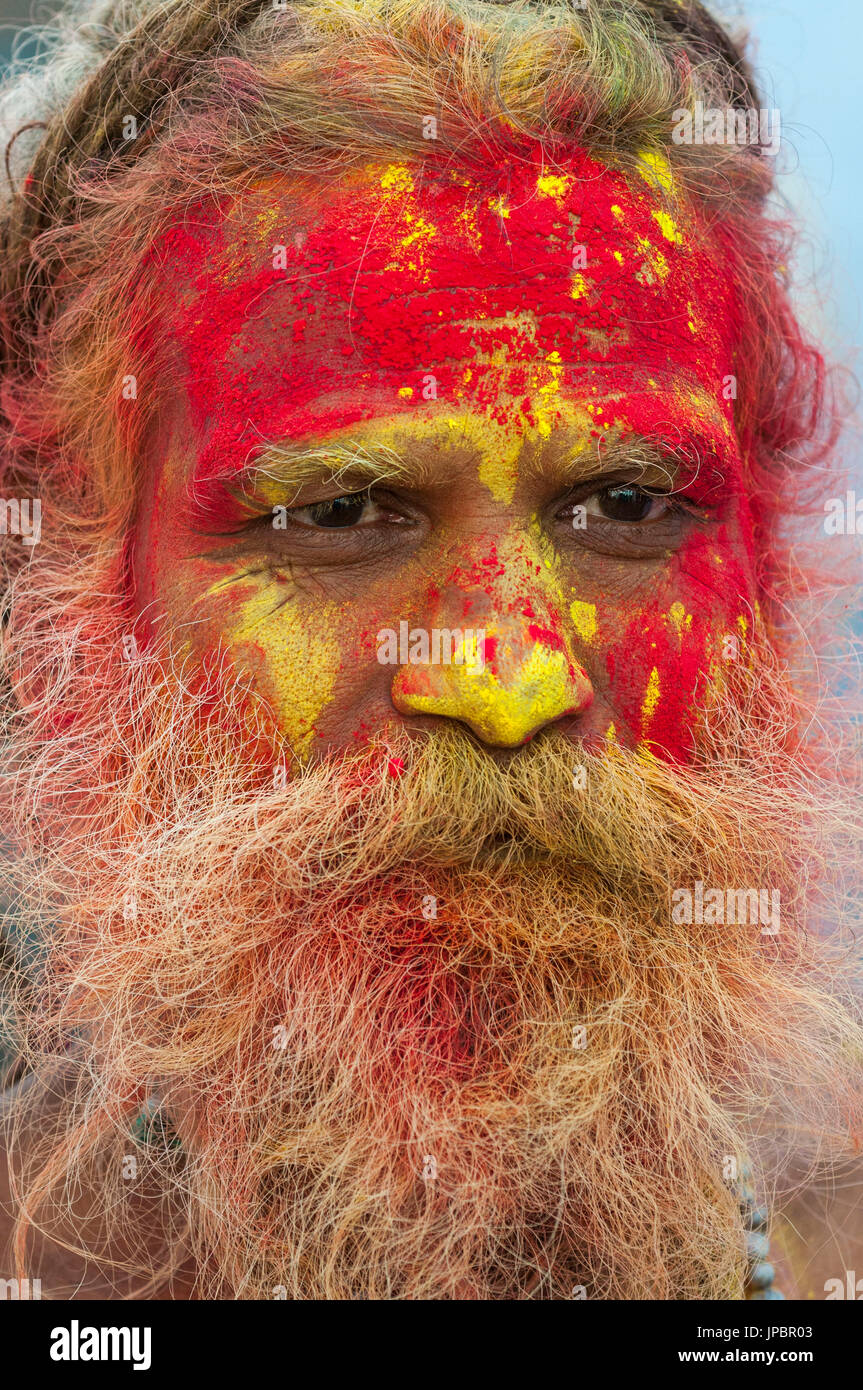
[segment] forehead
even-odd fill
[[[159,265],[162,329],[176,350],[190,424],[196,436],[199,476],[244,466],[272,441],[324,437],[354,424],[470,410],[498,429],[522,428],[544,435],[577,417],[590,435],[612,430],[652,435],[679,429],[727,445],[733,434],[733,406],[721,387],[734,368],[735,290],[726,255],[693,208],[673,203],[670,171],[660,157],[644,158],[641,176],[627,180],[581,153],[549,166],[539,150],[522,151],[510,165],[466,169],[392,163],[365,166],[330,186],[318,181],[258,184],[240,197],[195,209],[165,233],[150,255]]]

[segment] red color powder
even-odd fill
[[[203,206],[164,236],[158,260],[176,265],[178,294],[170,309],[172,339],[185,344],[187,387],[199,440],[198,480],[245,467],[268,442],[319,436],[378,414],[417,413],[428,374],[435,377],[438,402],[479,411],[506,425],[512,406],[501,402],[502,371],[491,359],[503,344],[508,348],[507,392],[518,395],[530,422],[543,407],[536,398],[536,370],[553,363],[582,400],[611,391],[620,394],[596,420],[598,436],[619,420],[640,433],[655,434],[690,401],[692,419],[719,447],[728,448],[728,432],[699,419],[699,401],[706,393],[731,425],[733,403],[720,399],[720,382],[732,369],[735,318],[732,283],[719,246],[690,209],[669,240],[655,191],[643,180],[634,188],[585,154],[564,157],[571,179],[565,193],[542,193],[540,149],[524,141],[513,164],[477,171],[474,185],[432,163],[383,178],[381,169],[316,202],[278,203],[278,218],[264,237],[254,236],[255,216],[273,209],[276,194],[248,195],[241,208]],[[248,338],[252,319],[257,340],[264,320],[270,340],[264,352]],[[573,247],[585,246],[586,268],[573,271]],[[274,267],[273,246],[284,245],[287,269]],[[288,233],[302,219],[309,221],[305,238]],[[504,234],[498,208],[502,197],[509,209]]]

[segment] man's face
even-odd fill
[[[659,199],[669,171],[653,160],[636,188],[586,159],[569,175],[526,161],[488,176],[456,174],[425,182],[405,165],[370,167],[329,193],[321,187],[259,187],[214,217],[191,217],[165,240],[166,329],[177,348],[176,394],[152,438],[135,560],[139,609],[166,618],[199,656],[222,645],[275,708],[282,730],[306,759],[361,743],[395,721],[417,729],[441,719],[461,721],[491,748],[515,748],[552,723],[597,749],[610,737],[631,745],[647,739],[662,756],[685,759],[692,746],[700,672],[719,684],[724,661],[743,660],[757,609],[743,460],[733,425],[733,302],[721,250],[688,213],[671,216]],[[434,659],[434,634],[443,630],[479,633],[462,664]],[[381,648],[386,631],[408,634],[408,648]]]

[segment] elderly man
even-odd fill
[[[788,303],[783,238],[764,213],[773,171],[746,62],[700,5],[597,0],[586,6],[470,0],[141,1],[73,13],[61,26],[66,46],[6,90],[9,185],[2,215],[3,495],[41,505],[40,540],[7,537],[4,823],[8,909],[7,1271],[62,1296],[269,1298],[823,1298],[863,1260],[857,1191],[863,1049],[850,901],[861,822],[839,737],[800,653],[816,609],[834,641],[823,573],[805,567],[795,543],[829,482],[834,414],[819,353],[803,340]]]

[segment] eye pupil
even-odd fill
[[[634,485],[621,485],[604,489],[599,495],[600,509],[608,519],[627,522],[636,522],[646,519],[656,499],[654,495]]]
[[[309,508],[309,514],[316,525],[332,529],[351,526],[360,521],[369,499],[365,494],[338,497],[325,502],[315,504]]]

